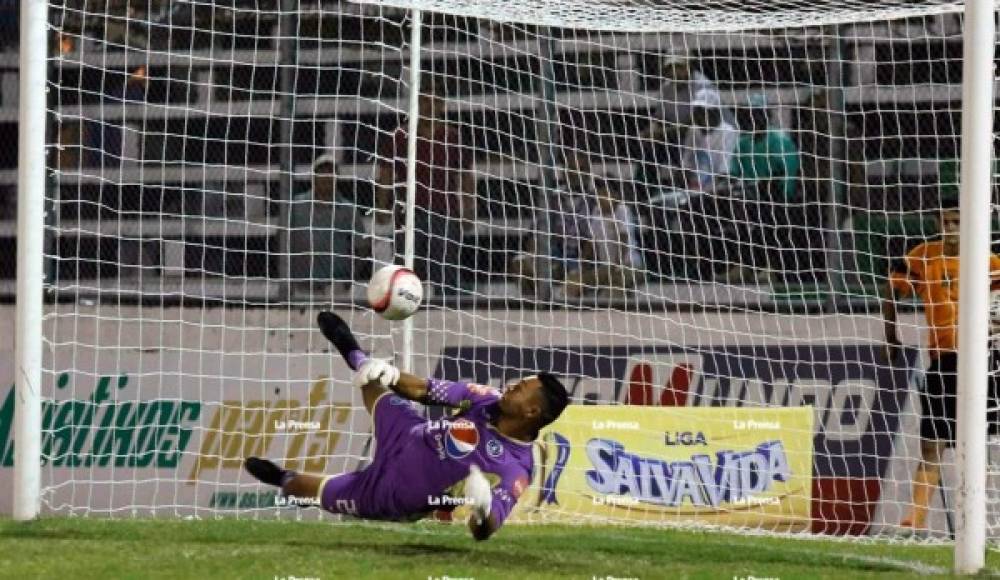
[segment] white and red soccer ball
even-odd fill
[[[411,316],[419,309],[423,296],[423,288],[421,280],[410,270],[398,265],[389,265],[381,268],[374,273],[367,287],[367,297],[370,307],[387,320],[402,320]]]

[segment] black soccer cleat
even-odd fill
[[[244,464],[245,470],[262,483],[278,487],[282,486],[282,480],[287,470],[285,470],[269,460],[263,459],[256,457],[250,457],[245,460]]]
[[[350,365],[349,354],[354,351],[360,351],[361,349],[348,324],[339,316],[332,312],[324,311],[319,313],[317,319],[318,325],[323,335],[334,345],[346,362]]]

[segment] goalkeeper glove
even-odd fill
[[[471,517],[475,518],[477,525],[481,525],[488,517],[491,511],[492,499],[492,489],[489,482],[477,466],[472,465],[464,488],[465,494],[472,502],[472,512]]]
[[[372,382],[377,382],[384,387],[390,388],[396,384],[400,377],[400,371],[387,360],[375,359],[368,359],[359,367],[353,376],[353,382],[354,386],[359,388]]]

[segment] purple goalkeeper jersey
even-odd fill
[[[491,422],[499,412],[498,403],[500,396],[496,389],[475,384],[429,379],[427,403],[460,408],[458,415],[432,420],[425,419],[412,403],[393,394],[383,395],[376,403],[373,414],[376,450],[371,466],[340,481],[332,480],[324,494],[324,508],[337,511],[338,500],[349,500],[354,513],[363,517],[383,519],[407,519],[439,509],[449,509],[461,504],[465,500],[460,485],[468,476],[472,465],[477,465],[492,485],[493,497],[491,511],[499,525],[504,522],[529,483],[533,465],[532,442],[515,440],[498,432]]]

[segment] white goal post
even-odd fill
[[[363,341],[407,370],[498,385],[521,373],[548,369],[565,378],[575,403],[570,420],[537,443],[539,469],[520,520],[722,527],[769,532],[891,536],[909,513],[927,521],[916,538],[955,542],[955,571],[970,574],[983,568],[987,538],[1000,537],[1000,467],[987,462],[990,321],[988,264],[994,220],[994,1],[663,2],[656,0],[521,0],[263,1],[246,11],[182,1],[123,13],[69,0],[21,1],[16,319],[13,391],[0,393],[0,478],[13,457],[11,513],[21,521],[41,514],[290,517],[238,471],[243,455],[267,452],[302,469],[335,473],[359,468],[370,455],[370,423],[347,376],[311,325],[317,310],[344,310]],[[930,338],[920,300],[899,300],[902,359],[885,362],[882,306],[891,262],[939,233],[938,217],[954,195],[962,215],[957,329],[957,431],[927,496],[913,478],[921,457],[921,413]],[[384,261],[414,267],[428,285],[426,310],[395,328],[364,308],[364,277]],[[673,453],[628,447],[644,437]],[[742,451],[717,446],[727,436],[746,444]],[[758,440],[737,433],[761,424]]]
[[[16,390],[20,399],[16,410],[17,450],[18,461],[14,488],[14,518],[21,520],[34,519],[41,511],[41,406],[42,356],[44,206],[46,112],[45,99],[47,75],[47,3],[26,1],[22,2],[22,22],[21,27],[18,186],[19,197],[18,210],[17,294],[16,325]]]
[[[963,92],[961,210],[963,221],[961,235],[961,252],[964,258],[960,273],[960,304],[966,305],[959,312],[959,393],[957,467],[959,473],[955,562],[955,572],[966,574],[978,572],[985,564],[986,524],[986,417],[982,410],[987,407],[988,375],[986,351],[989,332],[988,319],[976,313],[989,310],[988,299],[990,283],[989,271],[975,268],[975,263],[988,263],[991,250],[990,236],[993,148],[994,87],[995,11],[993,2],[967,2],[963,73]]]

